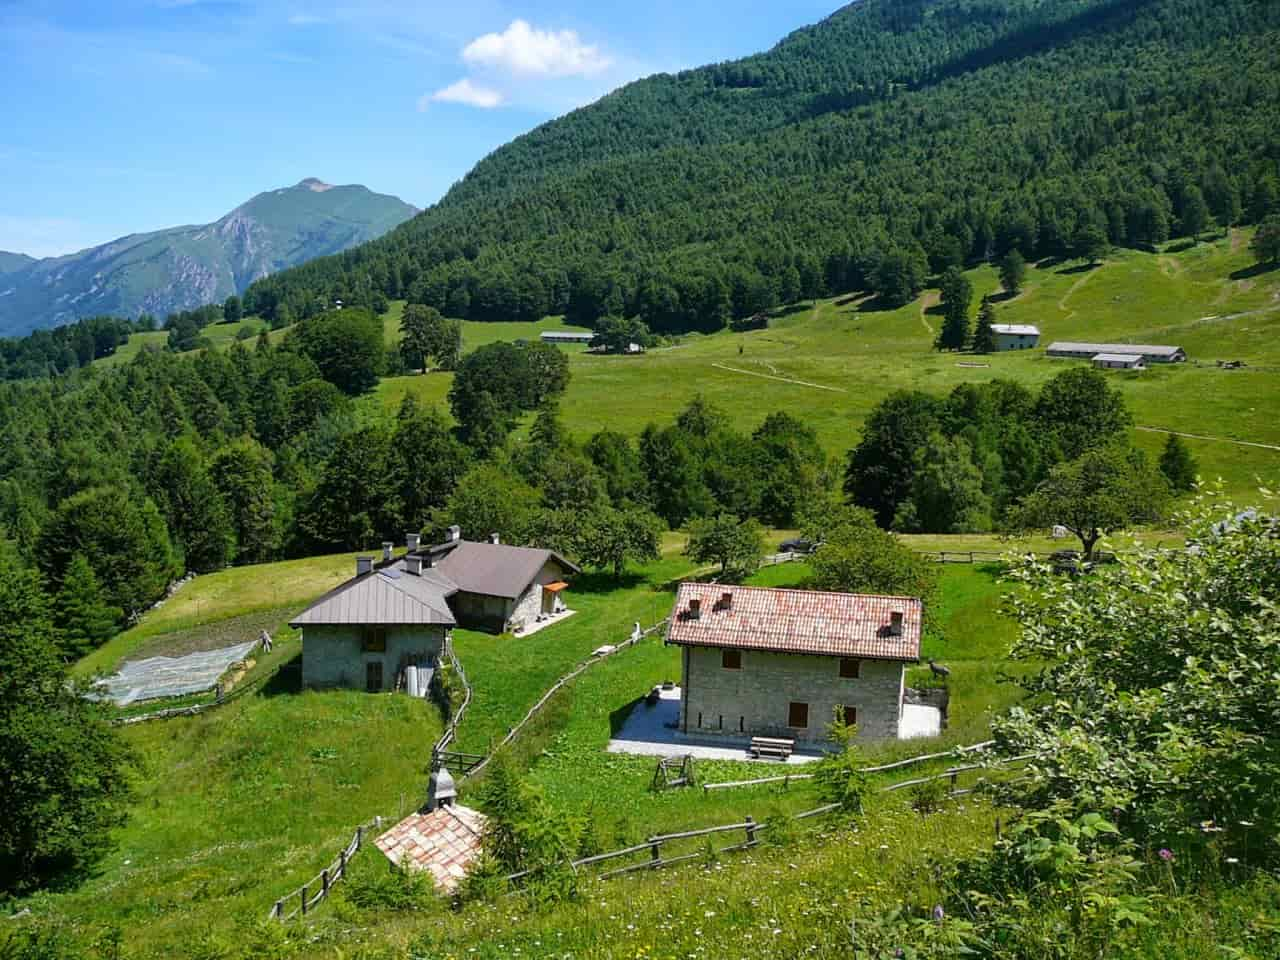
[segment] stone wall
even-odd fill
[[[858,678],[841,678],[839,657],[784,654],[746,650],[741,651],[741,669],[723,668],[720,648],[688,647],[683,649],[681,730],[690,735],[715,737],[785,736],[810,745],[825,745],[835,706],[854,706],[860,739],[897,738],[904,683],[904,666],[901,662],[861,660]],[[801,729],[787,727],[791,702],[808,703],[808,727]]]
[[[393,689],[400,669],[408,663],[434,664],[442,654],[447,640],[445,627],[439,626],[388,627],[385,652],[362,652],[363,628],[358,626],[325,625],[304,627],[303,634],[302,682],[305,687],[342,687],[362,690],[366,688],[366,663],[382,662],[383,689]]]

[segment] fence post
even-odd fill
[[[346,850],[344,846],[339,852],[339,865],[336,879],[344,877],[345,873],[347,858]]]
[[[974,552],[970,550],[969,555],[969,563],[972,564],[975,562],[974,556]]]
[[[649,842],[651,845],[651,866],[656,869],[660,864],[661,860],[660,847],[660,843],[655,837],[650,837]]]
[[[363,833],[364,827],[361,825],[357,827],[355,836],[356,846],[356,850],[361,849],[363,840]]]
[[[746,816],[745,818],[747,843],[752,844],[756,842],[756,837],[755,822],[751,816]]]
[[[277,919],[282,919],[283,915],[283,901],[282,899],[275,902],[273,910],[273,916]]]
[[[307,884],[304,884],[301,888],[299,893],[300,897],[300,912],[302,916],[305,916],[307,912]]]
[[[958,771],[954,770],[949,771],[950,775],[950,781],[951,791],[953,792],[957,789],[958,783]]]
[[[321,877],[322,891],[325,896],[328,894],[330,886],[330,879],[329,870],[326,868],[322,870]]]
[[[939,557],[941,563],[946,563],[946,551],[940,551]]]

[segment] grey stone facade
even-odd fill
[[[548,564],[539,572],[534,581],[519,598],[512,600],[490,596],[460,592],[450,598],[449,602],[460,627],[501,633],[534,623],[542,612],[553,612],[551,606],[556,601],[545,598],[543,586],[562,579],[565,572]],[[563,609],[564,605],[561,601],[555,609]]]
[[[302,670],[302,682],[305,687],[340,687],[367,690],[371,677],[370,664],[381,665],[381,690],[393,690],[399,672],[409,663],[434,666],[444,652],[448,641],[447,629],[442,626],[394,626],[385,628],[385,651],[377,652],[363,650],[366,627],[351,625],[311,625],[304,628]]]
[[[721,648],[687,647],[682,650],[682,676],[681,731],[691,736],[741,738],[755,735],[789,737],[806,746],[828,746],[827,731],[836,707],[854,707],[859,739],[897,739],[904,686],[905,665],[899,661],[859,660],[857,678],[840,677],[841,657],[741,650],[739,669],[724,668]],[[791,703],[807,704],[807,727],[788,727]]]

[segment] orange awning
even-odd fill
[[[545,591],[553,593],[557,593],[568,588],[569,584],[563,581],[558,581],[543,585]]]

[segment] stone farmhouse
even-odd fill
[[[306,686],[362,688],[372,692],[400,688],[425,693],[454,626],[496,632],[518,632],[566,613],[564,593],[577,567],[553,551],[504,545],[495,534],[486,542],[463,541],[460,530],[454,526],[443,543],[422,548],[417,534],[407,536],[407,553],[394,557],[392,543],[384,543],[381,563],[373,557],[357,557],[356,575],[313,603],[290,623],[303,633],[302,683]]]
[[[999,352],[1035,348],[1038,344],[1041,333],[1038,327],[1033,325],[996,323],[990,326],[995,336],[995,350]]]
[[[838,711],[844,722],[857,725],[859,739],[897,739],[903,714],[905,665],[919,660],[923,605],[917,598],[832,593],[683,582],[678,591],[666,643],[682,647],[682,696],[678,730],[688,737],[741,741],[754,737],[786,738],[808,748],[827,746],[828,726]]]

